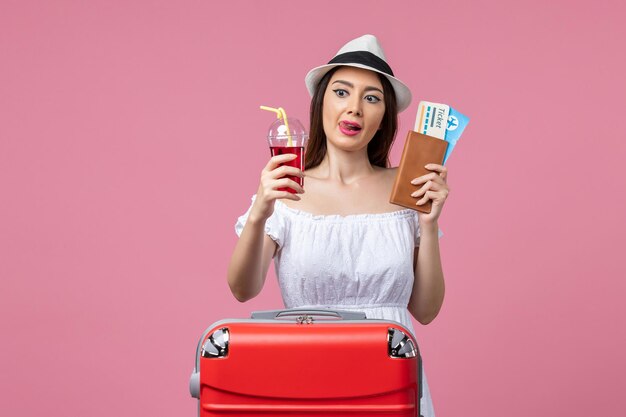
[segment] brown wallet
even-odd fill
[[[412,180],[428,173],[433,172],[425,168],[428,163],[442,164],[448,144],[445,140],[432,137],[413,131],[409,131],[406,140],[390,198],[391,203],[426,213],[430,213],[432,205],[431,199],[421,205],[416,205],[418,198],[411,196],[412,193],[420,189],[424,184],[415,185],[411,184]],[[423,198],[422,194],[419,199]]]

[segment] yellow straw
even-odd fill
[[[278,110],[281,112],[285,126],[287,130],[288,140],[288,146],[291,147],[293,146],[292,141],[292,139],[290,133],[290,129],[288,124],[288,120],[286,114],[286,113],[282,107],[278,107],[280,108]]]
[[[286,113],[282,107],[279,107],[278,109],[266,106],[260,106],[261,109],[274,112],[277,114],[277,118],[282,118],[285,126],[287,130],[288,142],[288,147],[293,147],[292,138],[290,134],[290,131],[287,119]]]

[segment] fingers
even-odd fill
[[[439,172],[437,173],[442,173],[447,174],[448,171],[446,167],[442,165],[430,163],[430,164],[425,165],[425,168],[429,170]]]
[[[431,174],[437,175],[445,181],[447,180],[448,174],[448,170],[445,166],[437,164],[431,164],[433,163],[425,165],[425,168],[431,171],[435,171],[435,172]],[[423,175],[422,177],[418,177],[420,178],[424,177]],[[425,174],[428,175],[432,175],[430,174]]]
[[[268,178],[276,179],[284,177],[288,175],[303,178],[304,174],[300,169],[292,166],[284,165],[274,169],[268,173]]]
[[[296,154],[284,154],[272,157],[261,171],[259,188],[258,188],[254,205],[254,209],[258,216],[265,219],[270,217],[274,209],[274,202],[279,199],[287,199],[297,201],[302,200],[298,193],[304,193],[304,189],[296,181],[305,176],[303,172],[296,167],[287,165],[290,163],[295,165]]]
[[[281,154],[283,155],[278,155],[270,158],[270,159],[263,170],[267,172],[274,170],[275,169],[282,164],[286,163],[293,160],[297,158],[297,154]]]
[[[429,190],[430,191],[426,191],[426,192],[423,198],[422,198],[416,202],[416,205],[421,205],[425,203],[430,199],[434,200],[435,193],[434,192]]]
[[[446,182],[447,168],[441,165],[435,164],[427,164],[425,168],[435,171],[421,176],[411,181],[412,185],[419,185],[423,184],[419,189],[411,194],[412,197],[418,198],[417,205],[425,204],[430,198],[434,203],[437,202],[445,201],[450,190]]]
[[[272,189],[284,188],[288,187],[294,190],[299,193],[304,193],[305,191],[302,186],[301,186],[296,182],[288,178],[280,178],[282,179],[275,180],[272,185]]]
[[[412,193],[411,196],[414,197],[418,197],[422,195],[428,191],[428,190],[432,190],[434,191],[438,189],[440,185],[431,180],[429,180],[418,190]]]
[[[297,158],[297,154],[284,154],[272,157],[263,169],[261,173],[261,182],[258,195],[260,195],[263,200],[268,201],[279,199],[288,199],[297,201],[302,198],[298,195],[305,192],[303,187],[297,182],[298,178],[304,178],[305,174],[298,168],[287,164]],[[287,187],[295,192],[286,191]]]
[[[276,191],[276,190],[271,193],[273,193],[272,198],[279,199],[288,199],[292,200],[297,201],[301,200],[301,197],[299,195],[292,193],[288,191]]]
[[[427,202],[429,199],[433,201],[433,204],[443,204],[445,201],[450,191],[446,189],[441,189],[443,190],[437,191],[429,190],[425,192],[424,196],[416,202],[416,205],[421,205]]]
[[[265,179],[262,180],[260,187],[263,191],[263,195],[264,195],[271,199],[283,198],[282,192],[285,192],[279,189],[290,188],[300,194],[304,193],[305,191],[303,187],[299,185],[299,183],[289,178],[271,179]]]
[[[440,176],[440,174],[436,173],[430,173],[414,179],[411,182],[411,184],[416,185],[418,185],[429,182],[429,181],[435,183],[442,185],[445,185],[446,183],[445,179]]]
[[[426,174],[412,180],[411,183],[415,185],[418,185],[429,180],[433,180],[439,183],[443,183],[447,182],[448,170],[445,166],[437,164],[426,164],[425,168],[433,172]]]
[[[448,185],[444,183],[442,184],[435,181],[429,180],[418,190],[411,194],[412,197],[418,197],[424,194],[428,191],[445,191],[449,194],[450,188]]]

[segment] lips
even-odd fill
[[[362,130],[361,126],[357,123],[344,120],[339,123],[339,128],[342,133],[349,136],[353,136],[357,134]]]

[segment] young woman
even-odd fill
[[[409,315],[425,326],[438,315],[444,297],[444,278],[440,261],[438,220],[449,191],[446,181],[447,169],[440,165],[428,165],[430,173],[413,181],[419,188],[413,195],[418,205],[432,199],[432,212],[425,214],[388,203],[397,168],[390,168],[388,156],[397,131],[397,112],[407,108],[411,99],[410,90],[394,76],[375,37],[367,35],[347,43],[328,64],[311,70],[305,79],[312,96],[310,137],[306,151],[304,173],[296,168],[278,165],[292,159],[295,155],[282,155],[271,158],[261,173],[260,185],[248,211],[238,219],[235,229],[239,237],[228,270],[228,284],[238,301],[245,302],[261,292],[272,257],[286,308],[327,308],[365,312],[368,318],[389,319],[401,323],[415,334]],[[421,413],[426,417],[434,416],[428,385],[424,373]],[[306,191],[295,182],[283,177],[288,174],[305,177]],[[293,188],[297,194],[277,190],[285,186]]]

